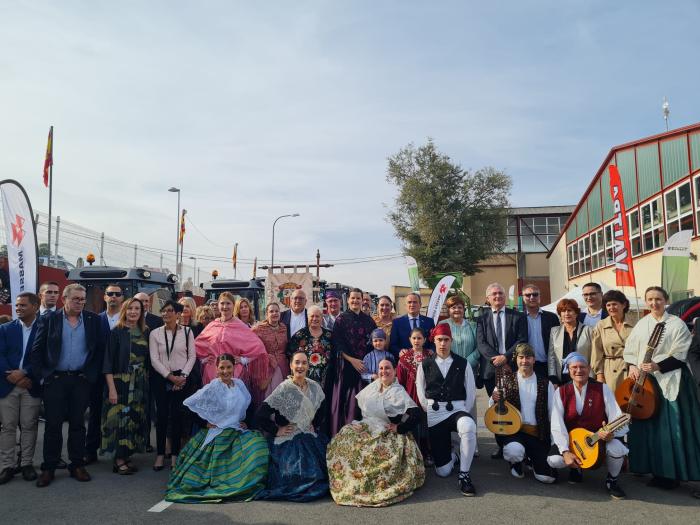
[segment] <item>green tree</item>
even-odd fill
[[[394,206],[388,213],[388,219],[402,243],[405,253],[415,258],[423,278],[442,271],[458,271],[471,276],[480,271],[476,264],[492,254],[502,251],[506,240],[507,213],[511,180],[507,174],[492,167],[484,167],[473,172],[463,169],[446,155],[439,152],[430,138],[425,145],[418,147],[410,144],[388,159],[387,181],[395,185],[398,191]]]

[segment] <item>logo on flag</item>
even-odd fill
[[[11,224],[12,234],[12,242],[15,246],[20,247],[25,235],[24,224],[25,220],[20,214],[16,214],[15,222]]]

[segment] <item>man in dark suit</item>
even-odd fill
[[[292,336],[299,330],[308,326],[308,317],[306,309],[307,298],[305,292],[301,289],[297,289],[292,293],[291,300],[291,308],[281,314],[280,321],[285,324],[287,331],[287,338],[289,342]]]
[[[581,311],[578,318],[578,322],[594,328],[600,320],[604,319],[609,315],[603,306],[602,301],[603,293],[600,284],[593,282],[582,285],[582,294],[587,306],[586,309]]]
[[[16,459],[16,433],[18,424],[21,428],[21,455],[20,468],[23,478],[27,481],[35,480],[37,476],[32,464],[36,444],[41,401],[39,384],[32,381],[28,357],[35,337],[37,326],[36,320],[39,309],[39,297],[33,293],[23,292],[17,296],[15,304],[17,319],[0,327],[0,419],[2,426],[0,433],[0,485],[11,480],[15,473]]]
[[[527,322],[525,316],[515,310],[505,307],[505,289],[498,283],[491,283],[486,290],[486,299],[489,306],[483,309],[482,313],[477,319],[477,348],[480,354],[480,376],[490,397],[496,384],[496,369],[503,366],[505,371],[509,371],[515,348],[519,343],[528,343]],[[502,458],[502,446],[497,438],[499,449],[491,455],[492,460]]]
[[[62,291],[64,307],[60,310],[40,317],[35,339],[29,356],[33,382],[43,382],[43,396],[45,419],[42,471],[36,485],[43,488],[53,481],[63,442],[62,425],[67,414],[69,423],[68,450],[70,475],[79,481],[85,482],[91,479],[84,465],[86,453],[85,440],[86,434],[84,416],[90,401],[90,385],[95,383],[101,373],[104,354],[104,338],[99,317],[94,313],[84,310],[86,291],[80,284],[70,284]]]
[[[560,325],[559,317],[554,313],[545,311],[540,308],[541,300],[541,293],[539,288],[533,284],[528,284],[523,287],[522,293],[523,301],[526,311],[528,342],[534,351],[535,355],[534,371],[538,378],[548,378],[548,353],[551,328]]]
[[[406,296],[405,300],[406,308],[408,313],[393,320],[391,331],[389,348],[398,363],[399,352],[403,349],[411,348],[410,335],[413,329],[418,328],[422,329],[426,338],[425,348],[434,348],[434,345],[427,340],[431,331],[435,326],[433,319],[420,314],[421,304],[421,296],[417,293],[411,293]]]
[[[152,314],[150,310],[151,302],[151,297],[147,294],[143,292],[140,292],[136,294],[135,293],[134,298],[139,300],[143,303],[144,310],[146,313],[144,319],[147,327],[151,331],[161,326],[164,324],[162,319],[160,316]]]
[[[53,281],[48,281],[41,284],[39,291],[40,306],[39,315],[44,315],[46,312],[55,311],[60,293],[60,288],[57,282]]]

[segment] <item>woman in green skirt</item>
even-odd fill
[[[647,380],[653,382],[657,390],[659,407],[656,416],[645,420],[634,420],[629,430],[630,470],[636,473],[650,473],[654,476],[648,485],[668,489],[675,488],[681,481],[700,480],[700,407],[695,386],[690,375],[686,362],[691,336],[684,322],[676,316],[668,314],[665,309],[669,296],[663,288],[654,285],[645,291],[645,301],[651,313],[639,321],[630,334],[625,344],[624,359],[629,365],[629,376],[636,381],[641,370],[648,373]],[[660,343],[653,352],[651,362],[643,363],[649,339],[657,323],[666,323]]]
[[[267,442],[260,432],[248,430],[244,420],[251,397],[242,380],[234,379],[234,356],[224,353],[216,358],[218,377],[183,402],[187,407],[208,422],[207,427],[194,436],[180,453],[177,465],[170,476],[165,497],[166,501],[182,503],[206,503],[236,500],[251,500],[265,487],[269,454]]]
[[[149,427],[146,413],[148,394],[148,378],[146,365],[148,357],[148,334],[144,319],[144,308],[140,300],[131,298],[123,303],[119,319],[108,337],[103,366],[108,393],[107,399],[103,406],[101,451],[114,453],[113,472],[123,475],[130,475],[138,470],[129,460],[134,453],[143,453],[149,441]]]

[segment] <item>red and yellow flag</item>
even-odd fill
[[[238,243],[235,243],[232,257],[232,261],[233,269],[236,270],[237,266],[237,249]]]
[[[180,229],[179,240],[181,247],[182,245],[184,240],[184,236],[186,231],[185,224],[185,217],[187,212],[186,209],[183,209],[181,215]]]
[[[49,169],[53,164],[53,126],[51,126],[48,137],[47,147],[43,173],[43,181],[46,188],[49,184]]]

